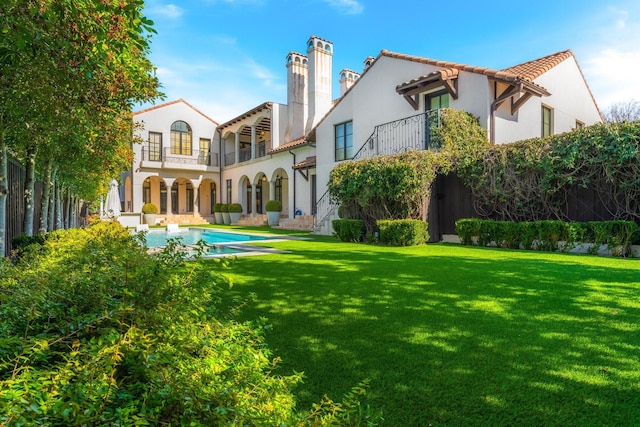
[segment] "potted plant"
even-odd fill
[[[223,224],[224,220],[223,219],[223,215],[222,210],[223,204],[221,203],[218,203],[214,204],[213,209],[215,221],[216,224]]]
[[[232,203],[228,205],[228,209],[230,217],[230,223],[235,224],[240,220],[243,210],[243,208],[241,204],[237,203]]]
[[[155,225],[156,221],[156,216],[158,212],[158,206],[152,203],[146,203],[142,206],[143,222],[144,224]]]
[[[277,200],[269,200],[266,205],[265,208],[267,212],[267,217],[269,226],[278,226],[279,224],[280,215],[282,210],[282,205],[281,201]]]
[[[229,204],[222,204],[221,210],[223,217],[223,223],[228,225],[229,224],[231,223],[229,211]]]

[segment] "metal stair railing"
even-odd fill
[[[337,203],[332,199],[328,190],[323,194],[323,195],[316,203],[316,212],[314,218],[314,224],[313,228],[315,232],[319,231],[325,221],[337,207]]]
[[[351,159],[354,161],[381,155],[390,155],[412,150],[425,150],[429,149],[436,150],[440,148],[440,142],[431,134],[431,129],[440,126],[441,118],[441,109],[436,109],[376,126],[370,136]],[[316,213],[314,221],[314,231],[319,231],[324,222],[337,207],[337,203],[331,198],[327,190],[316,204]]]

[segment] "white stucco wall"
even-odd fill
[[[317,153],[318,199],[325,193],[330,171],[335,166],[334,139],[334,125],[351,120],[353,121],[353,132],[354,154],[363,145],[374,130],[376,126],[424,112],[424,95],[419,96],[420,109],[414,110],[404,98],[395,91],[397,85],[441,68],[412,61],[382,56],[367,71],[341,100],[317,128]],[[486,127],[488,123],[489,113],[489,88],[486,76],[464,72],[460,72],[458,79],[458,90],[460,95],[458,99],[450,98],[450,107],[471,112],[479,118],[481,124]]]
[[[575,60],[572,56],[542,75],[533,82],[545,88],[552,95],[543,97],[532,97],[524,104],[514,116],[504,113],[509,102],[496,115],[496,143],[501,144],[541,136],[541,112],[542,104],[553,109],[553,134],[557,134],[570,131],[576,127],[576,119],[588,126],[602,121],[597,106],[591,95]]]
[[[263,202],[265,203],[275,196],[271,193],[269,182],[274,181],[277,173],[283,173],[286,180],[283,184],[283,215],[292,217],[296,210],[301,210],[304,214],[309,214],[311,209],[311,194],[310,181],[305,180],[300,174],[292,169],[294,162],[294,157],[289,151],[269,155],[223,169],[221,189],[223,197],[223,202],[226,202],[226,180],[232,180],[232,203],[242,203],[244,210],[244,214],[248,212],[251,201],[247,199],[245,190],[241,187],[245,176],[253,183],[264,174],[268,178],[263,187]],[[292,150],[296,154],[295,161],[299,162],[314,154],[314,147],[302,147]]]
[[[186,122],[191,128],[192,134],[192,149],[195,154],[199,148],[199,138],[211,139],[212,153],[218,153],[217,140],[214,136],[216,128],[216,123],[182,101],[178,101],[134,113],[133,122],[142,126],[134,131],[145,142],[141,144],[133,144],[134,156],[132,175],[132,199],[133,212],[140,212],[142,205],[142,184],[147,177],[156,176],[164,180],[169,189],[177,178],[184,178],[192,182],[195,192],[203,180],[210,179],[218,184],[219,178],[218,172],[202,171],[203,167],[191,169],[185,167],[176,170],[163,167],[163,162],[142,162],[142,149],[148,140],[149,132],[157,132],[162,134],[162,144],[163,150],[170,148],[170,130],[173,123],[179,120]],[[160,199],[156,189],[152,188],[152,200]]]

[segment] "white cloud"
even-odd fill
[[[357,0],[323,0],[328,4],[346,14],[359,14],[364,11],[364,7],[362,3]]]
[[[184,10],[178,6],[173,4],[169,4],[165,5],[157,5],[151,8],[150,11],[151,14],[162,16],[166,18],[172,19],[176,19],[182,16],[184,12]]]
[[[636,70],[640,69],[640,47],[633,49],[628,49],[613,47],[600,50],[586,60],[583,67],[589,83],[599,105],[603,109],[614,103],[640,97],[640,79]]]
[[[581,47],[582,53],[578,56],[585,76],[600,108],[604,110],[613,103],[628,101],[632,98],[640,98],[640,75],[637,71],[640,67],[640,36],[640,7],[636,10],[607,8],[600,18],[601,25],[598,30],[592,32],[593,38],[585,45]]]

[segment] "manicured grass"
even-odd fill
[[[295,391],[303,408],[327,394],[336,400],[366,377],[371,380],[367,403],[383,411],[387,426],[465,425],[640,425],[640,261],[634,260],[523,251],[514,251],[441,244],[406,248],[341,243],[330,237],[314,237],[310,240],[275,243],[269,245],[293,252],[285,254],[238,258],[230,271],[235,284],[227,298],[245,298],[250,292],[257,293],[257,301],[243,310],[242,319],[268,318],[273,328],[267,335],[268,345],[282,361],[277,373],[305,372],[306,380]]]

